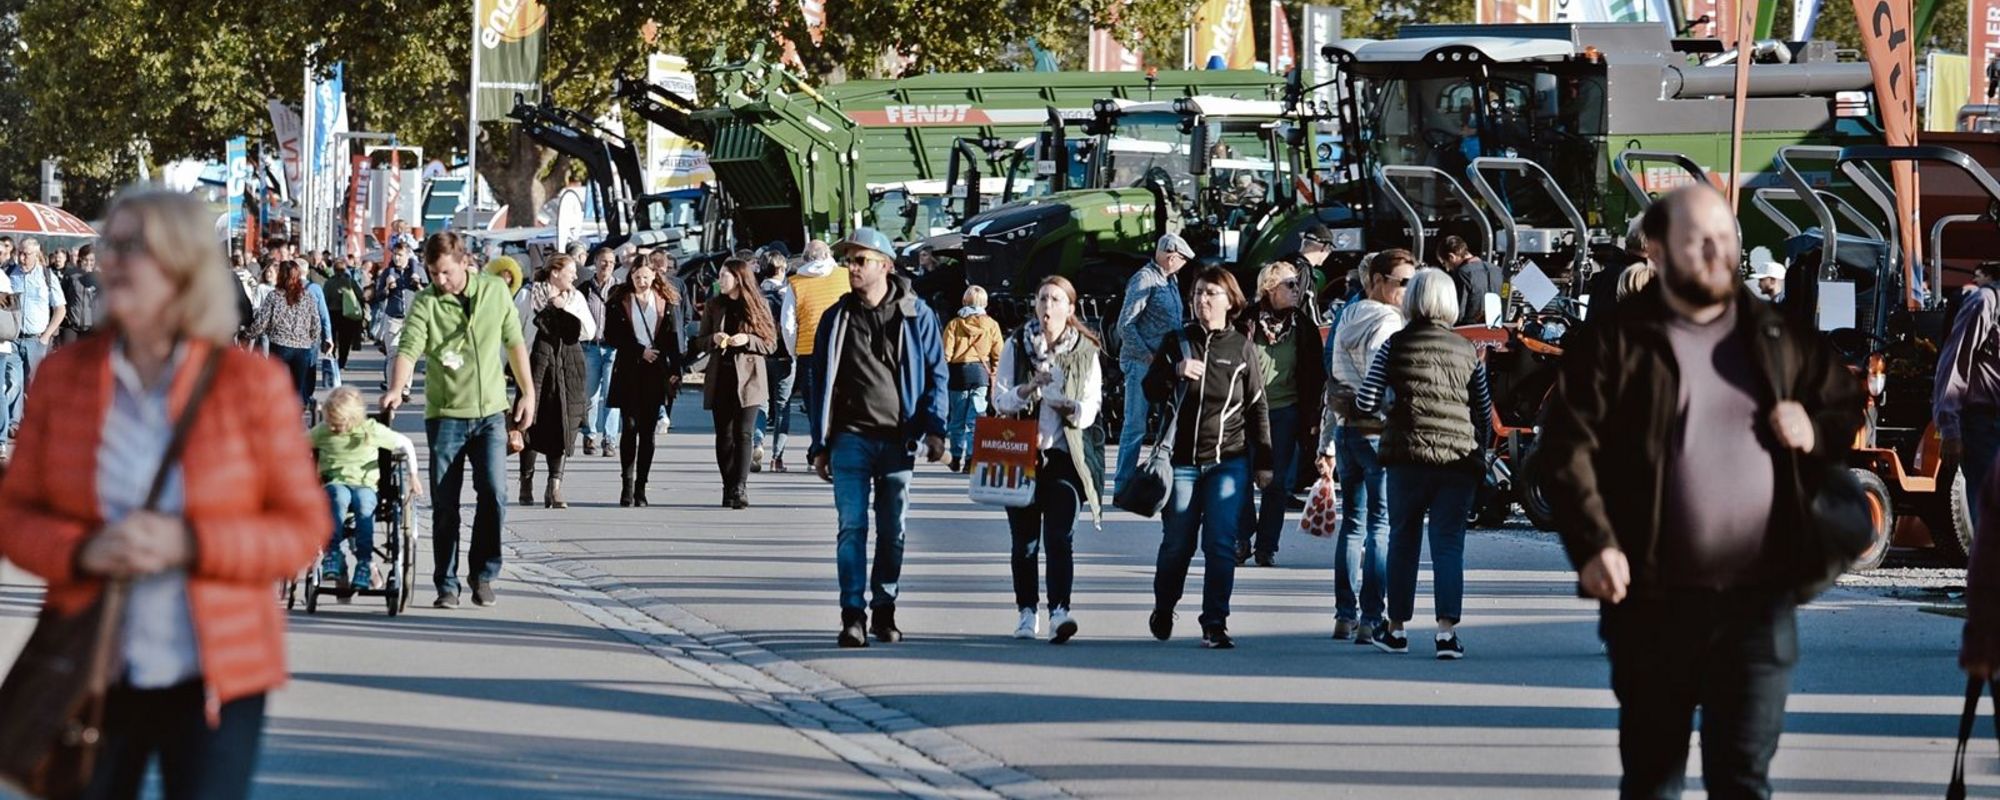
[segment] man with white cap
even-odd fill
[[[1173,275],[1194,258],[1194,252],[1185,239],[1170,232],[1159,239],[1153,260],[1136,272],[1128,282],[1117,324],[1117,351],[1124,379],[1124,416],[1119,436],[1118,462],[1114,478],[1114,489],[1122,489],[1134,470],[1146,435],[1150,407],[1143,389],[1143,379],[1157,349],[1167,336],[1180,328],[1184,320],[1183,301]]]
[[[1772,302],[1781,302],[1784,297],[1784,285],[1786,273],[1786,266],[1774,260],[1767,258],[1756,263],[1754,293],[1761,299]]]

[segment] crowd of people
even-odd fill
[[[696,282],[667,251],[570,249],[525,272],[509,257],[480,262],[465,236],[395,229],[382,264],[297,251],[283,238],[225,262],[196,201],[175,193],[143,189],[120,197],[108,215],[101,280],[92,247],[45,258],[40,243],[0,241],[9,280],[0,328],[0,408],[18,446],[0,490],[0,554],[48,581],[50,606],[77,609],[96,601],[108,577],[129,593],[125,672],[112,699],[101,781],[128,786],[154,752],[203,762],[177,796],[242,796],[256,741],[266,692],[283,678],[280,614],[268,590],[318,553],[329,579],[370,586],[375,451],[415,445],[366,411],[365,393],[339,379],[354,350],[373,340],[390,364],[377,401],[386,418],[406,403],[421,368],[427,462],[413,472],[430,494],[435,608],[498,603],[509,454],[519,453],[518,501],[565,509],[564,471],[575,457],[617,458],[620,507],[645,507],[654,458],[683,378],[697,372],[712,421],[722,507],[749,508],[753,473],[788,471],[795,400],[808,429],[805,463],[832,488],[840,647],[897,643],[909,490],[917,458],[969,470],[976,420],[989,414],[1034,421],[1034,501],[1006,509],[1018,639],[1076,640],[1074,529],[1160,467],[1167,482],[1148,631],[1171,640],[1196,552],[1203,556],[1199,644],[1226,650],[1236,569],[1274,566],[1304,466],[1338,487],[1332,638],[1407,654],[1424,547],[1430,550],[1434,657],[1464,659],[1465,531],[1493,443],[1493,404],[1483,359],[1455,326],[1490,323],[1498,272],[1452,241],[1432,269],[1403,249],[1372,253],[1324,311],[1316,307],[1331,241],[1325,229],[1306,230],[1299,253],[1260,266],[1248,287],[1169,233],[1128,283],[1117,317],[1092,326],[1070,281],[1050,276],[1035,285],[1032,316],[1008,331],[987,314],[984,288],[918,286],[887,236],[865,227],[793,255],[779,245],[727,255]],[[1615,301],[1570,339],[1541,428],[1539,459],[1582,593],[1599,601],[1619,720],[1626,797],[1678,796],[1697,708],[1710,793],[1766,797],[1797,645],[1795,610],[1814,590],[1794,553],[1807,549],[1819,466],[1843,464],[1864,409],[1861,389],[1827,344],[1743,284],[1735,219],[1718,193],[1695,186],[1651,205],[1633,235],[1638,265],[1618,271]],[[2000,445],[2000,266],[1984,267],[1946,346],[1936,400],[1946,456],[1963,461],[1984,504],[2000,500],[1984,471]],[[1964,665],[1984,677],[2000,662],[2000,565],[1975,551]],[[1116,459],[1106,470],[1107,412],[1122,385]],[[300,414],[330,385],[319,420],[302,437]],[[475,492],[469,526],[460,503],[468,468]],[[216,747],[167,748],[174,735],[198,737]],[[355,564],[340,559],[342,535],[352,537]]]

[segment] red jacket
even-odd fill
[[[181,461],[187,518],[195,544],[188,568],[189,600],[212,723],[222,703],[274,689],[285,681],[282,611],[274,591],[276,582],[300,571],[328,536],[330,513],[301,423],[301,408],[293,385],[277,364],[247,351],[192,342],[169,390],[170,411],[177,419],[192,390],[200,357],[210,352],[223,359],[189,435]],[[0,555],[47,581],[47,604],[62,613],[87,609],[101,590],[103,582],[76,573],[77,550],[102,524],[95,481],[99,443],[112,396],[111,335],[97,335],[52,353],[37,369],[11,463],[0,485]]]

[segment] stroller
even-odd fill
[[[302,594],[308,614],[316,613],[321,595],[332,595],[345,604],[356,596],[383,597],[389,616],[397,616],[406,609],[414,592],[413,582],[420,532],[409,482],[414,475],[407,455],[399,450],[383,449],[378,451],[380,475],[377,485],[376,538],[373,559],[380,567],[373,586],[356,586],[331,583],[323,580],[319,566],[328,552],[323,549],[300,575],[287,582],[285,592],[287,609],[295,608]],[[339,540],[351,547],[353,543],[352,519],[343,520],[343,535]]]

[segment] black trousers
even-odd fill
[[[1069,452],[1058,449],[1043,450],[1037,470],[1034,503],[1026,507],[1011,507],[1006,509],[1012,539],[1011,568],[1017,608],[1032,608],[1038,605],[1037,580],[1039,552],[1046,551],[1049,609],[1069,609],[1074,578],[1073,531],[1083,498],[1080,480]]]
[[[331,323],[334,337],[335,359],[341,370],[347,368],[351,352],[358,346],[363,328],[363,322],[358,319],[350,319],[337,314],[332,317]]]
[[[637,484],[643,486],[648,480],[655,453],[659,411],[646,415],[636,415],[626,411],[620,411],[621,430],[619,455],[622,475],[635,478]]]
[[[711,409],[715,430],[715,445],[719,468],[726,496],[733,497],[745,490],[748,480],[752,449],[752,440],[758,407],[729,407],[719,406]]]
[[[1712,591],[1678,590],[1603,607],[1600,631],[1610,654],[1613,690],[1620,703],[1621,798],[1677,798],[1682,795],[1694,714],[1700,708],[1704,784],[1711,799],[1769,798],[1768,771],[1782,732],[1791,671],[1798,658],[1796,604],[1786,592],[1758,589]]]
[[[221,725],[211,730],[205,716],[205,688],[197,679],[164,690],[113,689],[107,696],[103,743],[90,786],[83,796],[88,800],[126,800],[139,797],[151,760],[158,757],[165,800],[234,800],[249,797],[265,715],[265,695],[257,695],[232,701],[220,707]]]

